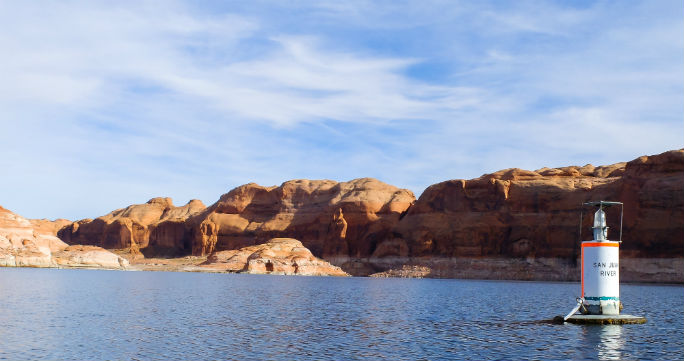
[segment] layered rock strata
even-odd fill
[[[624,202],[623,242],[621,249],[621,257],[684,257],[684,150],[677,150],[650,157],[641,157],[630,162],[601,167],[585,166],[531,171],[508,169],[469,180],[452,180],[429,186],[393,231],[394,237],[379,244],[373,257],[435,256],[444,257],[551,257],[575,260],[579,255],[579,219],[584,201],[611,200]],[[612,225],[610,239],[618,239],[620,220],[620,209],[608,210],[608,223]],[[582,239],[590,239],[591,216],[596,209],[584,208]]]
[[[232,189],[207,209],[197,200],[183,207],[174,207],[168,198],[156,198],[143,205],[134,205],[93,220],[83,220],[63,228],[58,234],[68,243],[92,244],[110,248],[139,248],[144,252],[158,254],[207,256],[214,253],[256,245],[278,237],[298,238],[315,256],[324,258],[354,275],[376,274],[398,276],[574,280],[579,277],[578,262],[580,241],[590,238],[592,208],[584,208],[583,235],[578,232],[582,203],[601,199],[624,202],[623,242],[621,252],[624,280],[643,281],[684,282],[684,274],[669,266],[684,259],[684,150],[674,150],[657,155],[640,157],[629,162],[597,167],[590,165],[535,170],[507,169],[469,180],[449,180],[428,187],[417,201],[411,192],[368,178],[339,183],[327,180],[293,180],[276,187],[265,187],[252,183]],[[619,231],[619,210],[609,209],[610,239],[617,239]]]
[[[65,267],[106,268],[117,269],[126,268],[128,261],[100,247],[85,246],[69,246],[54,235],[55,230],[60,223],[67,225],[68,221],[59,220],[54,222],[45,220],[35,221],[30,221],[0,206],[0,266],[11,267]]]
[[[72,245],[52,254],[53,262],[57,267],[86,268],[126,269],[130,263],[125,259],[100,247],[87,245]]]
[[[0,266],[50,267],[52,264],[52,252],[62,251],[68,245],[53,235],[41,233],[36,231],[30,221],[4,208],[0,207]]]
[[[365,259],[346,260],[342,257],[334,262],[352,274],[361,275],[377,272],[400,272],[406,264],[430,269],[427,277],[500,278],[539,280],[577,280],[579,276],[580,239],[589,241],[593,208],[584,208],[583,226],[584,234],[580,236],[579,223],[583,202],[604,199],[624,202],[623,242],[621,246],[622,271],[624,281],[667,282],[684,282],[684,271],[670,266],[684,258],[684,150],[675,150],[652,156],[640,157],[630,162],[598,167],[587,165],[582,167],[546,168],[535,171],[508,169],[469,180],[452,180],[433,185],[426,190],[392,231],[393,237],[379,243],[372,255]],[[619,238],[620,209],[610,209],[607,222],[612,226],[609,239]],[[423,277],[425,272],[417,272],[416,276]]]
[[[133,205],[109,213],[95,219],[86,219],[75,222],[64,227],[58,232],[59,237],[69,244],[79,244],[94,245],[112,249],[131,249],[134,253],[139,250],[149,256],[160,254],[171,256],[183,255],[189,253],[191,248],[190,239],[191,232],[185,221],[191,216],[205,209],[204,204],[198,200],[192,200],[182,207],[175,207],[170,198],[153,198],[146,203]]]
[[[215,271],[257,274],[308,275],[313,276],[349,276],[345,272],[325,261],[317,258],[297,240],[288,238],[275,238],[263,244],[245,247],[237,250],[220,251],[212,253],[200,267],[206,269]]]
[[[215,251],[229,250],[262,243],[272,238],[287,237],[298,239],[316,255],[326,258],[341,255],[349,257],[364,257],[371,254],[378,243],[391,236],[391,229],[398,223],[401,216],[415,200],[413,193],[370,178],[364,178],[340,183],[327,180],[295,180],[286,182],[278,187],[265,187],[252,183],[237,188],[222,196],[217,202],[189,220],[192,225],[192,249],[194,255],[210,254]]]

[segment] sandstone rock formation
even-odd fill
[[[241,186],[222,196],[218,202],[188,220],[193,230],[193,254],[200,255],[219,250],[230,250],[258,243],[274,237],[290,237],[300,239],[314,254],[330,261],[357,275],[386,271],[386,259],[410,260],[422,257],[467,258],[471,257],[560,258],[575,263],[579,253],[578,221],[582,202],[603,199],[625,202],[624,242],[622,248],[624,257],[653,258],[684,254],[684,184],[684,151],[677,150],[649,157],[641,157],[631,162],[597,167],[590,165],[535,170],[507,169],[470,180],[451,180],[430,186],[415,203],[411,193],[371,179],[360,179],[343,183],[328,181],[289,181],[278,187],[264,187],[253,184]],[[612,226],[611,236],[618,237],[619,212],[609,212],[609,222]],[[584,238],[589,236],[592,209],[586,208],[584,215]]]
[[[117,269],[126,267],[127,261],[108,251],[98,247],[89,248],[81,246],[69,246],[54,235],[56,229],[60,224],[68,224],[66,220],[50,221],[44,220],[30,221],[0,206],[0,266],[15,267],[76,267],[113,268]]]
[[[36,232],[30,221],[0,206],[0,266],[51,267],[51,253],[67,248],[67,244],[63,242],[58,238],[53,235]]]
[[[238,250],[219,251],[212,253],[201,267],[217,271],[236,272],[259,274],[310,275],[315,276],[349,276],[345,272],[327,262],[317,258],[296,239],[284,238],[275,238],[263,244],[245,247]]]
[[[190,252],[190,230],[186,226],[185,219],[205,209],[204,204],[198,200],[192,200],[182,207],[175,207],[170,198],[154,198],[143,204],[132,205],[122,209],[116,210],[104,216],[94,219],[84,219],[66,226],[58,232],[59,237],[69,244],[84,244],[101,246],[105,248],[116,249],[130,248],[134,253],[138,249],[144,253],[154,254],[163,253],[170,255],[178,255]]]
[[[65,219],[57,219],[53,221],[45,219],[29,219],[28,221],[30,222],[33,229],[37,232],[41,234],[56,236],[58,235],[59,230],[73,223],[72,221]]]
[[[119,256],[100,247],[85,245],[71,245],[60,251],[53,253],[53,263],[57,266],[64,266],[78,268],[103,268],[112,269],[127,268],[129,264],[127,260]]]
[[[452,180],[430,186],[393,230],[394,237],[379,244],[376,250],[378,257],[398,256],[485,257],[551,257],[575,260],[579,254],[579,233],[578,228],[581,203],[594,200],[612,200],[624,202],[624,237],[620,255],[624,257],[682,257],[684,251],[684,150],[677,150],[650,157],[641,157],[630,162],[601,167],[586,166],[528,171],[517,169],[508,169],[471,180]],[[612,226],[610,237],[618,238],[619,212],[608,212],[609,222]],[[592,209],[586,209],[584,219],[585,239],[589,236]]]
[[[489,278],[572,280],[578,278],[577,263],[579,244],[578,224],[582,202],[604,199],[624,202],[624,235],[621,253],[626,268],[620,271],[632,280],[684,282],[684,271],[674,266],[684,255],[684,150],[674,150],[657,155],[640,157],[633,161],[598,167],[591,165],[533,170],[507,169],[469,180],[449,180],[428,187],[417,201],[411,192],[368,178],[339,183],[327,180],[291,180],[278,187],[265,187],[252,183],[232,189],[207,209],[197,200],[183,207],[173,207],[169,198],[156,198],[143,205],[134,205],[93,220],[84,220],[65,226],[58,235],[68,243],[94,244],[108,248],[128,248],[152,255],[194,255],[199,257],[259,244],[278,237],[296,238],[316,256],[324,258],[354,275]],[[610,238],[617,238],[619,230],[619,212],[609,210]],[[590,238],[591,208],[585,208],[583,221],[584,239]],[[55,229],[57,224],[35,224],[43,229]],[[635,268],[644,264],[648,272]]]
[[[188,220],[193,229],[192,242],[194,255],[202,255],[218,251],[235,249],[264,242],[269,239],[279,237],[297,238],[316,255],[324,257],[366,257],[372,253],[377,243],[390,236],[390,231],[416,198],[411,191],[395,187],[370,178],[365,178],[340,183],[327,180],[294,180],[286,182],[278,187],[265,187],[252,183],[238,187],[223,195],[216,203]]]
[[[28,240],[23,240],[18,243],[12,237],[8,238],[0,236],[0,267],[52,267],[52,261],[51,254],[48,249],[38,246],[35,242]]]

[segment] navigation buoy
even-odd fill
[[[621,315],[622,303],[620,299],[619,264],[619,248],[622,241],[622,203],[609,201],[584,202],[583,206],[595,206],[599,209],[594,213],[593,228],[593,240],[581,242],[581,297],[577,297],[577,305],[567,316],[563,317],[563,321],[575,323],[620,324],[629,323],[643,323],[647,321],[643,317],[628,315]],[[608,239],[608,227],[604,208],[620,205],[620,232],[618,241],[612,241]],[[580,225],[580,241],[581,239],[582,219]],[[581,314],[577,315],[578,310]]]
[[[584,241],[581,245],[581,292],[587,314],[619,315],[620,311],[619,284],[619,241],[610,241],[607,237],[608,228],[606,220],[606,215],[603,209],[605,202],[600,201],[598,210],[594,213],[593,232],[594,239],[590,241]],[[623,204],[616,202],[609,202],[613,204]]]

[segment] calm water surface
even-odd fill
[[[650,320],[644,325],[604,326],[554,325],[535,322],[569,312],[579,291],[579,285],[570,283],[304,277],[156,272],[127,272],[107,271],[3,268],[0,272],[0,359],[71,360],[349,360],[357,359],[420,360],[461,359],[572,359],[671,360],[684,358],[684,286],[621,285],[621,296],[625,305],[624,313],[644,315]]]

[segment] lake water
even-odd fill
[[[565,283],[448,280],[264,276],[253,275],[0,268],[0,360],[348,360],[533,359],[572,359],[671,360],[684,358],[684,286],[621,285],[621,293],[626,313],[647,316],[648,323],[641,325],[603,326],[557,325],[536,322],[569,312],[579,291],[579,284]]]

